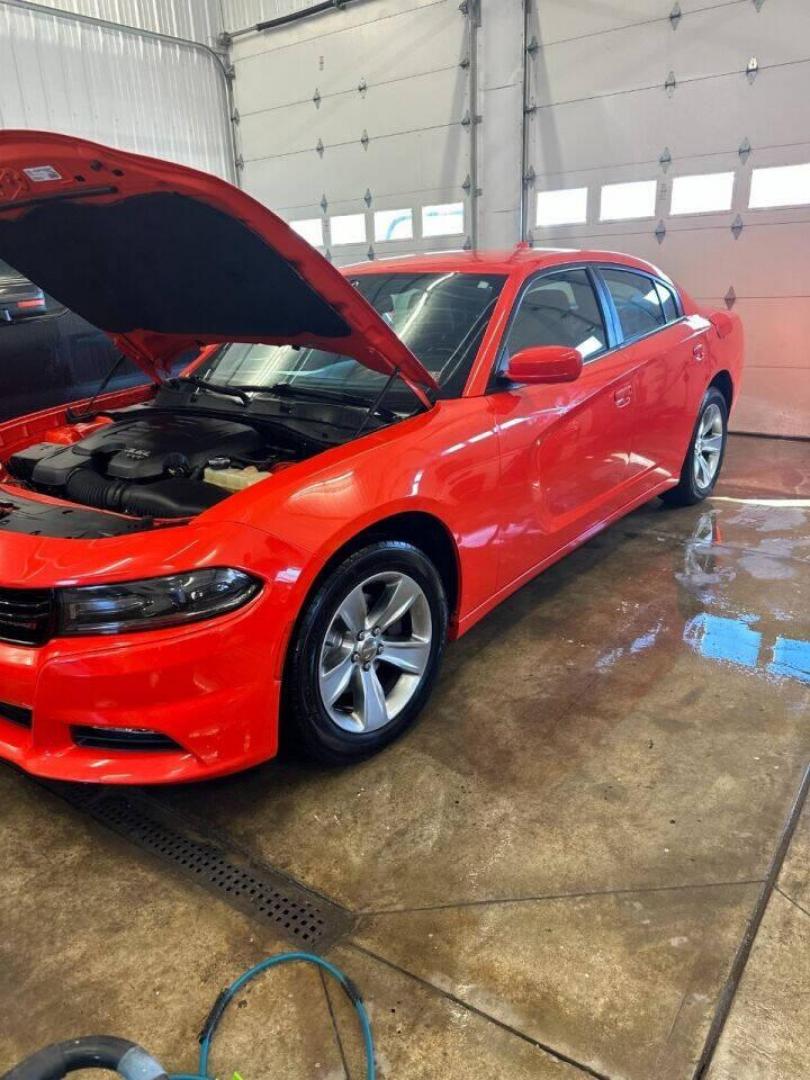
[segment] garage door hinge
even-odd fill
[[[368,87],[367,80],[363,77],[358,84],[357,89],[361,96],[365,97]]]
[[[669,20],[673,30],[677,29],[679,23],[682,17],[682,13],[680,5],[677,1],[669,14]]]
[[[469,69],[471,62],[469,57],[464,57],[460,62],[459,67],[465,70]]]
[[[727,309],[733,308],[737,298],[736,293],[733,287],[734,286],[730,286],[727,292],[724,297],[724,301],[726,305]]]
[[[313,96],[312,100],[317,110],[319,108],[322,99],[318,88],[317,87]]]
[[[472,183],[471,176],[468,174],[465,179],[461,186],[464,191],[469,195],[472,191]],[[483,193],[481,188],[475,188],[475,195],[479,196]]]
[[[749,83],[753,83],[758,73],[759,68],[758,59],[753,55],[749,60],[745,69],[745,73]]]
[[[368,133],[366,129],[364,129],[360,138],[360,142],[363,147],[364,151],[367,151],[370,140]]]
[[[226,31],[222,31],[216,38],[216,43],[219,48],[223,49],[227,49],[231,47],[233,43],[232,35]]]
[[[738,154],[742,163],[746,162],[752,151],[752,147],[749,138],[745,137],[738,149]]]
[[[731,226],[731,231],[736,241],[744,228],[744,221],[738,213]]]
[[[469,127],[474,124],[481,124],[483,117],[479,114],[472,115],[469,108],[460,122],[462,126]]]
[[[325,149],[324,143],[320,137],[317,142],[315,147],[316,151],[320,157],[323,157]]]
[[[668,147],[665,147],[658,159],[662,168],[665,173],[672,163],[672,156]]]
[[[480,13],[479,0],[462,0],[458,8],[459,12],[464,16],[468,16],[475,21],[477,25],[480,25]]]
[[[368,209],[370,208],[373,198],[370,188],[367,188],[365,193],[363,197],[363,200]]]
[[[374,249],[372,245],[370,245],[367,252],[367,259],[372,262],[376,257]]]
[[[539,50],[540,46],[536,36],[533,36],[530,41],[526,47],[526,52],[533,58]]]
[[[671,70],[667,76],[664,84],[664,88],[670,97],[673,95],[677,85],[677,81],[673,70]]]
[[[659,220],[659,221],[654,231],[654,234],[658,243],[661,244],[665,238],[666,232],[666,228],[663,220]]]
[[[235,166],[238,171],[244,170],[245,166],[245,162],[243,156],[240,154],[236,156],[234,162]]]
[[[238,108],[234,108],[231,114],[231,120],[233,124],[239,126],[241,118]]]
[[[324,193],[320,202],[320,206],[324,215],[326,215],[328,207],[328,201],[325,193]]]
[[[234,81],[236,77],[236,70],[234,64],[226,64],[223,70],[226,79],[230,81]]]
[[[523,177],[523,182],[525,186],[530,186],[534,185],[536,178],[536,174],[533,166],[529,166],[527,171]]]

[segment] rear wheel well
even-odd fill
[[[710,384],[710,387],[716,387],[723,395],[726,402],[727,410],[730,411],[733,398],[733,383],[729,372],[724,370],[717,373]]]
[[[453,537],[443,523],[431,514],[420,512],[405,512],[387,518],[368,527],[353,537],[333,554],[318,576],[318,583],[334,565],[342,562],[354,552],[374,542],[387,540],[408,542],[421,550],[434,564],[444,586],[451,622],[456,610],[459,599],[459,570],[457,550]]]

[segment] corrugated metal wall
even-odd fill
[[[218,59],[202,47],[184,45],[94,25],[65,16],[0,2],[0,127],[40,128],[82,135],[102,142],[185,163],[232,179],[233,159],[225,79]],[[165,33],[180,31],[206,37],[214,26],[209,20],[214,10],[209,0],[174,4],[175,17],[169,17],[170,4],[135,0],[71,0],[71,6],[89,15],[118,11],[120,17],[139,21],[145,28]]]
[[[213,44],[220,31],[221,17],[220,0],[48,0],[47,6],[111,21],[182,38]]]

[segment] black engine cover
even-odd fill
[[[95,432],[79,442],[48,455],[34,465],[30,478],[34,486],[61,489],[74,469],[91,467],[101,475],[131,482],[148,482],[172,475],[185,475],[204,465],[213,457],[251,458],[262,454],[265,442],[254,428],[237,422],[223,419],[165,414],[143,410],[131,419],[118,421]]]

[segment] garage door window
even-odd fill
[[[507,336],[504,361],[523,349],[543,345],[561,345],[578,349],[584,359],[590,359],[605,349],[607,337],[600,308],[586,270],[578,270],[570,272],[543,276],[532,283],[523,295],[517,314]]]
[[[624,340],[640,337],[657,329],[665,324],[665,317],[656,282],[652,279],[641,274],[605,267],[601,272],[608,290],[614,302]]]

